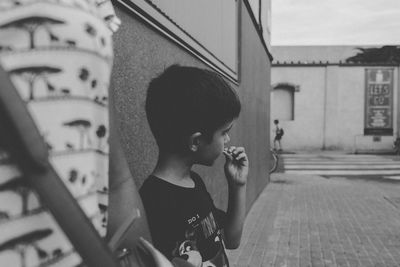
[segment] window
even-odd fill
[[[273,86],[271,106],[272,115],[271,119],[278,119],[283,121],[288,120],[294,120],[294,92],[298,90],[298,86],[287,84],[282,83],[275,86]]]

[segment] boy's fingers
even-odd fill
[[[244,147],[236,147],[235,151],[238,152],[244,152],[245,151]]]
[[[232,155],[228,152],[224,150],[223,153],[225,155],[226,159],[228,159],[232,161],[233,159]]]
[[[239,154],[235,159],[235,160],[239,160],[237,161],[244,159],[246,161],[247,161],[247,157],[246,153],[242,152],[244,153]]]
[[[226,147],[225,146],[224,151],[230,152],[228,153],[232,153],[234,152],[238,149],[240,150],[244,150],[244,149],[243,147],[229,146],[231,147]]]
[[[232,154],[235,160],[238,160],[238,157],[243,154],[246,154],[244,148],[237,148]]]
[[[233,153],[233,151],[237,148],[234,146],[229,146],[231,147],[227,148],[227,150],[229,153]]]
[[[242,147],[237,147],[233,152],[234,155],[237,156],[242,153],[245,153],[245,149]]]
[[[244,147],[238,147],[232,146],[228,148],[225,148],[223,152],[227,159],[227,160],[234,161],[239,161],[243,162],[248,161],[245,151]]]
[[[233,151],[232,153],[236,156],[240,154],[241,153],[245,152],[245,149],[242,147],[236,147]]]
[[[248,166],[248,160],[246,155],[239,155],[241,156],[235,159],[239,166],[240,165],[242,167]]]

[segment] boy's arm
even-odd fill
[[[227,216],[224,231],[225,244],[227,249],[236,249],[240,244],[241,236],[246,213],[246,186],[248,171],[248,166],[249,164],[247,156],[243,147],[231,147],[224,152],[226,158],[226,162],[224,167],[225,173],[228,183],[228,191],[229,191]]]

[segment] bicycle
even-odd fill
[[[271,153],[270,159],[270,163],[269,161],[270,167],[269,174],[270,172],[270,174],[276,171],[278,167],[279,160],[279,156],[277,152],[273,149],[270,149],[270,155]]]
[[[396,155],[400,155],[400,137],[397,137],[394,142],[393,144],[393,148]]]

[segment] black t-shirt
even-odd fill
[[[158,249],[169,259],[176,257],[180,257],[185,259],[190,262],[201,256],[204,267],[224,267],[229,265],[222,240],[221,231],[225,217],[225,213],[214,206],[211,196],[207,191],[203,181],[196,173],[192,172],[191,177],[195,184],[195,188],[186,188],[175,185],[154,176],[149,176],[140,189],[140,192],[148,220],[151,233],[154,245]]]

